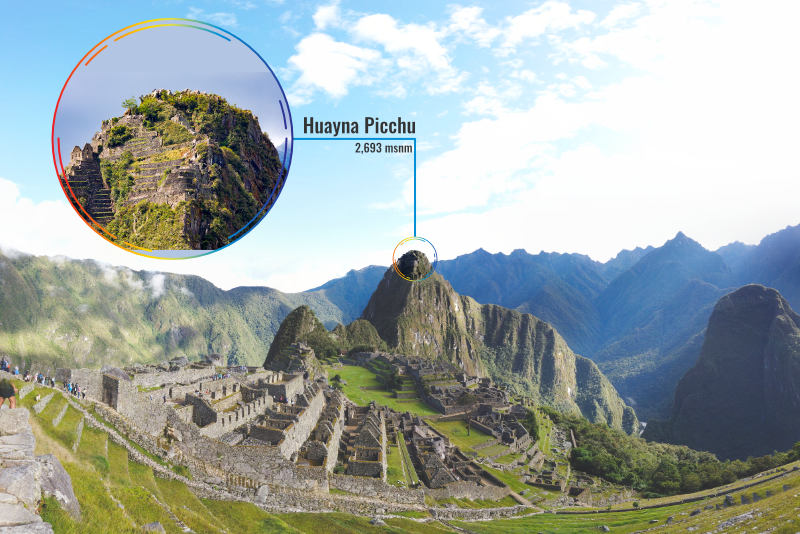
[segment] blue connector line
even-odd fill
[[[321,140],[344,141],[413,141],[413,236],[417,237],[417,204],[416,200],[417,194],[417,160],[416,156],[417,152],[417,141],[416,137],[295,137],[294,140]]]

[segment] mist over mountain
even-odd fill
[[[0,352],[10,354],[13,361],[26,365],[35,362],[37,367],[125,365],[135,362],[152,362],[183,355],[194,357],[209,353],[226,354],[231,364],[260,364],[283,318],[298,305],[307,304],[326,322],[337,323],[352,319],[318,292],[290,294],[264,287],[240,287],[225,291],[197,276],[132,270],[87,260],[39,257],[15,253],[0,254]]]

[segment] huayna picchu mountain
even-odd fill
[[[744,458],[787,449],[800,439],[800,318],[777,291],[760,285],[747,285],[721,298],[716,305],[709,320],[704,342],[697,362],[681,379],[676,389],[671,418],[666,422],[649,422],[644,435],[649,439],[684,444],[696,449],[712,451],[722,458]]]
[[[253,218],[258,214],[262,217],[277,198],[286,176],[279,153],[252,113],[235,107],[219,96],[190,90],[180,91],[157,90],[140,98],[138,104],[132,99],[125,102],[126,110],[122,116],[103,121],[101,128],[83,148],[74,147],[63,184],[77,210],[88,222],[102,226],[120,242],[151,249],[216,249],[229,243],[231,234],[257,223]]]
[[[495,305],[480,305],[474,299],[457,294],[443,277],[436,272],[424,280],[412,282],[403,279],[391,266],[385,273],[364,310],[361,320],[344,327],[338,327],[324,339],[324,343],[335,343],[348,336],[348,346],[368,346],[374,329],[390,351],[431,359],[442,358],[462,368],[466,373],[490,377],[518,392],[566,412],[580,414],[595,422],[606,422],[610,426],[631,433],[638,428],[635,412],[623,402],[614,388],[593,362],[573,353],[556,330],[536,317]],[[281,336],[282,326],[269,352],[274,358],[291,343],[298,341],[308,342],[316,351],[321,346],[319,325],[302,329],[307,333],[297,336]],[[411,274],[427,273],[430,269],[429,261],[420,251],[410,251],[398,261],[398,266],[409,266]],[[310,325],[318,324],[305,316],[312,313],[309,308],[300,313],[294,312],[286,318],[301,314],[303,319],[295,317],[294,322]]]

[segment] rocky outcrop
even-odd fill
[[[12,409],[0,409],[0,532],[17,533],[53,533],[52,527],[41,519],[37,512],[42,496],[54,496],[65,510],[76,518],[80,519],[80,507],[72,489],[70,478],[56,458],[51,455],[34,457],[35,440],[29,420],[29,413],[24,407]]]
[[[281,326],[264,365],[272,369],[281,361],[290,343],[298,342],[309,343],[319,356],[329,350],[333,353],[355,347],[382,344],[392,351],[412,356],[447,359],[470,375],[490,376],[518,391],[563,411],[582,415],[595,422],[603,422],[632,434],[639,423],[633,410],[622,401],[614,388],[592,361],[574,354],[560,335],[547,323],[533,316],[493,305],[480,305],[472,298],[460,295],[437,272],[420,281],[430,270],[430,264],[422,253],[413,250],[399,259],[398,265],[406,277],[416,281],[405,280],[391,267],[386,272],[363,312],[362,319],[328,333],[308,307],[298,308],[289,315]]]
[[[711,315],[700,355],[695,365],[681,379],[675,392],[675,399],[670,420],[664,423],[654,421],[648,424],[644,437],[684,444],[696,449],[712,451],[722,458],[743,458],[787,449],[800,439],[800,318],[776,290],[757,285],[747,285],[719,299]]]
[[[238,109],[220,97],[195,91],[157,90],[140,98],[140,104],[129,108],[124,115],[103,121],[101,128],[83,148],[75,147],[63,178],[63,184],[77,210],[87,221],[105,226],[115,239],[141,247],[157,249],[213,249],[226,245],[233,234],[247,226],[254,217],[262,216],[276,199],[286,177],[281,156],[250,111]]]
[[[611,384],[592,361],[574,354],[559,333],[549,324],[533,316],[495,305],[480,305],[472,298],[460,295],[437,272],[424,280],[412,282],[405,280],[390,267],[363,312],[363,318],[373,324],[380,335],[392,349],[405,354],[433,358],[445,358],[462,368],[468,374],[488,376],[557,409],[572,413],[580,413],[593,422],[603,422],[630,433],[639,425],[634,411],[623,402]],[[413,275],[426,274],[431,265],[421,252],[411,250],[397,262]]]

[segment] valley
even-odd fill
[[[682,298],[710,307],[707,320],[681,350],[687,355],[626,367],[626,372],[674,374],[679,384],[672,417],[640,424],[635,411],[600,369],[610,365],[577,355],[555,327],[533,315],[462,295],[438,272],[418,282],[405,281],[391,268],[382,271],[370,294],[365,290],[377,268],[356,271],[307,293],[285,294],[265,288],[219,289],[197,277],[131,271],[86,261],[59,261],[14,254],[2,257],[3,297],[20,305],[3,308],[3,338],[12,362],[54,378],[55,388],[14,379],[43,451],[52,451],[70,473],[80,505],[94,516],[102,499],[80,485],[87,479],[123,512],[119,520],[134,532],[152,518],[168,531],[216,532],[272,524],[275,531],[306,531],[326,525],[340,530],[509,532],[535,530],[595,530],[604,526],[617,531],[750,528],[788,517],[785,496],[797,485],[798,439],[789,421],[795,416],[799,320],[779,291],[752,284],[736,290],[711,290],[685,272],[659,287],[677,307]],[[662,248],[625,256],[634,267],[616,263],[614,321],[636,324],[643,316],[666,317],[649,306],[629,317],[621,313],[653,285],[636,278],[677,249],[690,251],[687,262],[718,273],[721,264],[680,235]],[[73,333],[43,342],[40,325],[62,321],[78,300],[84,321],[72,319],[69,327],[107,333],[107,346]],[[116,487],[110,464],[123,456],[110,442],[127,451],[129,473],[148,467],[155,483]],[[738,428],[754,425],[764,391],[770,392],[763,405],[777,415],[759,434],[759,447],[735,437]],[[40,513],[61,532],[77,531],[76,519],[50,498]],[[411,251],[400,261],[421,278],[430,266],[422,254]],[[106,319],[128,317],[146,337],[132,336]],[[172,491],[184,495],[172,502],[197,500],[195,517],[170,505]],[[367,300],[358,317],[335,303],[360,299]],[[128,336],[141,348],[129,356],[113,350]],[[66,292],[67,284],[90,277],[97,286]],[[66,384],[81,384],[86,399],[65,395]],[[100,293],[120,295],[117,304],[96,305]],[[671,324],[691,324],[700,317],[690,310]],[[231,516],[221,502],[235,502],[242,512]],[[725,428],[727,412],[736,411],[735,428]],[[740,448],[719,450],[713,437]],[[708,305],[697,295],[714,296],[723,294]],[[157,503],[140,510],[142,498]],[[53,351],[43,357],[34,346]],[[773,374],[753,371],[776,368]]]

